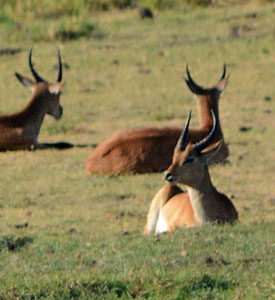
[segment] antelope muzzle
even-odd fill
[[[178,181],[178,177],[172,174],[172,172],[165,172],[164,175],[164,179],[170,183],[176,183]]]

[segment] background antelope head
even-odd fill
[[[29,52],[29,65],[30,69],[35,81],[32,80],[16,72],[15,74],[18,80],[25,86],[29,87],[33,94],[34,99],[38,97],[42,99],[39,104],[45,106],[45,112],[52,116],[56,119],[60,119],[63,113],[63,109],[59,102],[60,94],[61,96],[62,78],[62,64],[60,52],[61,51],[57,50],[58,58],[58,73],[57,78],[55,83],[49,83],[40,76],[34,68],[32,61],[32,47]]]
[[[217,129],[217,124],[214,112],[212,109],[213,126],[211,131],[207,137],[199,142],[195,144],[188,143],[188,129],[191,117],[191,112],[190,112],[184,129],[179,139],[174,151],[173,160],[171,166],[165,172],[164,179],[173,184],[180,183],[190,186],[195,186],[201,182],[202,177],[207,169],[208,162],[211,158],[219,149],[221,142],[213,149],[209,151],[204,153],[203,150],[207,148],[211,143],[216,133]]]
[[[219,99],[220,95],[226,87],[229,77],[229,75],[226,76],[226,64],[224,64],[223,72],[220,79],[214,87],[210,88],[204,88],[196,83],[191,76],[188,66],[187,64],[186,68],[187,78],[185,81],[189,88],[194,94],[198,96],[198,100],[197,104],[199,115],[200,127],[207,127],[212,128],[213,124],[213,120],[211,116],[211,110],[213,110],[215,114],[217,123],[219,128]],[[221,132],[217,132],[217,134],[221,134]]]

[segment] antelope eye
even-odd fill
[[[186,158],[184,162],[185,163],[190,163],[194,161],[194,158]]]

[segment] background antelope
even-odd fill
[[[213,127],[209,135],[196,144],[188,142],[188,130],[191,114],[190,113],[184,130],[175,148],[172,163],[165,173],[164,178],[168,183],[157,193],[152,202],[150,208],[147,218],[147,222],[144,233],[159,233],[168,231],[172,231],[176,228],[182,226],[190,227],[203,225],[207,222],[232,222],[238,219],[238,214],[234,206],[227,196],[217,191],[213,185],[209,174],[208,167],[209,160],[220,148],[221,144],[212,149],[207,152],[201,152],[210,145],[216,133],[217,125],[213,111],[213,118],[214,122]],[[183,192],[176,184],[183,184],[187,186],[187,193]]]
[[[182,131],[182,128],[172,127],[166,127],[164,128],[145,128],[125,130],[116,133],[97,147],[88,158],[86,162],[86,169],[90,174],[97,173],[115,174],[124,173],[140,173],[161,172],[168,168],[172,161],[173,152],[176,144]],[[226,78],[226,66],[224,65],[223,73],[217,84],[212,88],[206,89],[196,84],[191,76],[187,65],[186,70],[188,79],[184,79],[191,91],[198,96],[197,107],[198,105],[200,129],[190,129],[188,139],[193,143],[199,141],[209,133],[212,127],[213,123],[211,115],[211,110],[213,110],[216,118],[217,126],[216,134],[213,143],[223,138],[219,117],[219,108],[218,104],[220,95],[226,86],[228,79],[228,75]],[[213,159],[212,163],[218,162],[226,158],[229,152],[227,147],[224,143],[219,151]]]
[[[55,83],[49,83],[42,78],[35,70],[32,63],[32,49],[30,49],[29,56],[29,63],[30,69],[36,82],[18,73],[14,73],[21,83],[31,89],[32,95],[31,99],[25,108],[20,112],[9,115],[0,115],[0,150],[11,150],[40,148],[44,146],[38,143],[38,136],[42,122],[46,114],[53,116],[57,120],[61,118],[63,111],[62,107],[59,102],[62,83],[62,64],[59,49],[58,52],[58,75]]]

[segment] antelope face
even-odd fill
[[[48,91],[48,108],[46,112],[48,114],[52,116],[57,120],[59,120],[62,116],[63,112],[63,108],[60,104],[61,87],[61,83],[56,83],[51,85],[50,84]]]
[[[190,112],[184,129],[179,139],[174,151],[173,160],[171,166],[165,171],[164,178],[169,182],[173,184],[180,183],[185,184],[189,186],[193,186],[200,181],[202,176],[204,168],[207,167],[207,155],[201,152],[210,145],[216,133],[217,129],[217,123],[213,109],[211,112],[213,120],[213,126],[208,136],[207,136],[199,142],[195,144],[191,144],[188,140],[188,130],[191,116],[191,112]]]
[[[63,113],[63,109],[59,102],[60,94],[61,96],[62,80],[62,65],[60,51],[57,51],[58,57],[58,73],[57,78],[55,83],[48,83],[48,81],[43,79],[37,72],[34,67],[32,61],[32,47],[29,53],[29,65],[30,69],[35,81],[28,78],[19,74],[20,73],[15,73],[18,80],[24,85],[30,88],[33,94],[36,98],[43,97],[43,110],[44,108],[46,113],[52,116],[57,120],[60,119]]]
[[[180,183],[192,186],[193,184],[194,178],[199,178],[200,174],[202,174],[203,169],[204,165],[200,156],[194,151],[194,147],[189,143],[184,151],[177,147],[175,148],[174,152],[173,161],[170,167],[165,171],[164,175],[164,179],[172,184]]]

